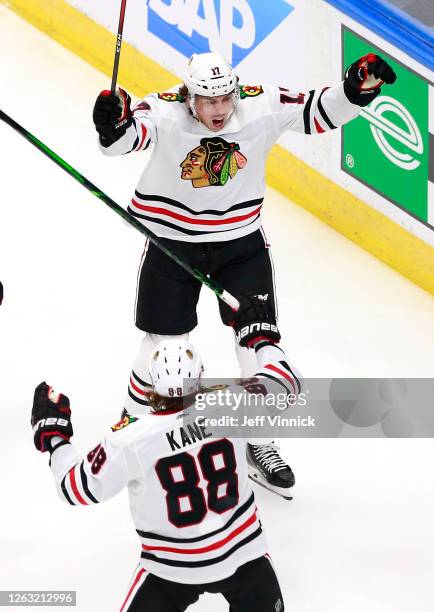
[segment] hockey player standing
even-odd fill
[[[189,61],[182,86],[166,93],[151,94],[130,108],[130,96],[121,89],[113,96],[108,90],[97,97],[93,116],[102,153],[112,156],[142,151],[154,144],[150,160],[140,179],[128,210],[157,235],[170,241],[172,249],[193,266],[210,275],[228,291],[236,295],[259,296],[267,301],[273,311],[274,325],[277,314],[272,265],[269,246],[261,226],[261,211],[265,190],[265,162],[269,149],[287,129],[313,136],[335,129],[356,117],[361,109],[377,96],[383,83],[393,83],[396,77],[390,66],[379,56],[368,54],[350,66],[343,83],[302,93],[297,89],[266,85],[240,85],[232,67],[217,53],[194,54]],[[125,407],[131,413],[147,403],[146,394],[150,382],[145,367],[152,349],[165,337],[185,338],[197,324],[196,310],[201,284],[151,243],[147,241],[139,270],[135,314],[137,327],[146,333],[133,367]],[[250,462],[283,488],[293,483],[293,474],[272,445],[250,445],[249,452]],[[236,343],[236,351],[242,375],[251,376],[253,350],[245,343]],[[230,325],[233,318],[230,308],[220,302],[220,314],[224,325]]]
[[[203,426],[183,426],[199,391],[206,392],[201,387],[202,363],[199,355],[185,337],[161,341],[151,352],[149,371],[153,386],[150,396],[151,409],[149,413],[126,416],[109,430],[103,441],[83,458],[69,441],[73,433],[68,397],[56,395],[46,383],[41,383],[35,391],[32,414],[35,447],[42,452],[49,450],[51,467],[60,497],[70,505],[90,505],[105,501],[127,487],[132,516],[141,546],[141,557],[120,612],[183,612],[205,592],[222,593],[230,605],[231,612],[283,612],[284,604],[278,581],[268,555],[268,549],[248,477],[245,442],[242,438],[215,437]],[[294,381],[283,351],[266,337],[251,339],[258,368],[255,393],[260,385],[266,397],[273,383],[289,395],[294,393]],[[251,322],[238,312],[235,323],[238,330]],[[249,391],[250,378],[239,383]]]

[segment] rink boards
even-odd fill
[[[217,48],[233,63],[243,83],[273,82],[301,91],[340,81],[344,67],[368,50],[378,51],[392,63],[399,76],[396,88],[384,88],[378,104],[342,130],[316,137],[288,134],[272,149],[267,166],[267,179],[269,184],[428,291],[434,294],[434,150],[434,115],[433,74],[428,62],[419,61],[367,27],[324,1],[276,0],[266,3],[259,0],[212,0],[196,3],[183,0],[128,0],[119,82],[138,97],[150,91],[161,91],[179,82],[186,59],[193,52]],[[78,55],[110,76],[120,2],[101,3],[97,0],[8,0],[5,4]]]

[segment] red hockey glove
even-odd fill
[[[34,397],[31,418],[31,423],[34,434],[34,442],[37,449],[42,452],[48,451],[52,452],[54,449],[51,443],[52,436],[59,436],[67,442],[73,434],[73,429],[71,421],[71,416],[70,403],[68,397],[62,394],[57,395],[53,391],[44,381],[36,387]]]
[[[380,93],[382,84],[393,84],[396,80],[396,74],[388,63],[379,56],[372,53],[369,53],[361,58],[347,69],[344,82],[344,90],[349,101],[362,107],[367,105]]]
[[[281,337],[277,327],[274,311],[270,307],[267,302],[256,297],[250,296],[236,296],[240,304],[239,310],[233,314],[233,319],[231,324],[235,331],[237,342],[242,346],[251,348],[257,342],[264,339],[274,343],[278,343]]]
[[[100,141],[103,147],[108,147],[124,135],[129,126],[132,124],[132,113],[130,107],[131,99],[128,93],[122,89],[120,89],[114,94],[107,90],[100,93],[96,100],[93,112],[93,119],[96,129],[100,136]]]

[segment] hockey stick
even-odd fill
[[[116,41],[115,55],[112,76],[111,89],[111,93],[115,94],[118,73],[120,57],[122,43],[124,22],[125,15],[126,5],[127,0],[122,0],[119,19],[118,29]]]
[[[142,225],[142,223],[124,209],[60,157],[53,151],[0,109],[0,118],[64,170],[121,217],[128,223],[144,235],[156,246],[179,265],[199,281],[210,289],[224,302],[234,310],[237,311],[239,307],[239,303],[237,299],[222,288],[209,277],[196,268],[192,267],[179,257],[158,237],[153,232]]]

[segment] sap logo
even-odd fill
[[[235,67],[275,30],[278,25],[295,9],[285,0],[148,0],[148,30],[153,34],[188,58],[196,52],[218,51]]]

